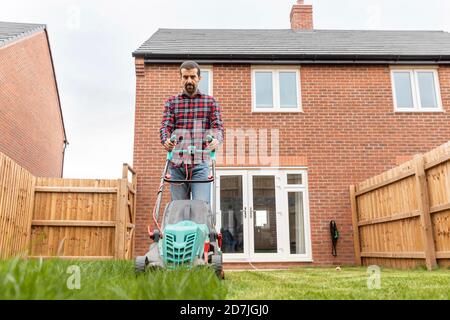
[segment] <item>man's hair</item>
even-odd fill
[[[196,68],[197,70],[198,76],[200,76],[201,72],[199,65],[194,61],[190,61],[190,60],[182,63],[180,67],[180,76],[181,74],[181,70],[184,69],[190,70]]]

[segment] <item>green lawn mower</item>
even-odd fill
[[[168,152],[164,169],[157,195],[157,199],[153,212],[153,220],[156,227],[152,232],[148,226],[149,235],[153,242],[145,256],[137,256],[135,262],[135,271],[139,273],[154,269],[163,268],[171,269],[182,266],[190,268],[197,266],[207,266],[212,267],[219,278],[224,280],[223,261],[221,248],[222,244],[222,236],[216,230],[215,157],[215,150],[198,150],[192,145],[187,150],[181,149],[175,149]],[[168,172],[169,164],[175,154],[182,156],[186,154],[193,156],[199,153],[209,153],[212,166],[211,173],[206,180],[173,180]],[[213,183],[212,210],[207,202],[200,200],[175,200],[168,203],[165,209],[161,226],[159,224],[159,213],[165,182],[172,183]],[[206,141],[211,142],[213,137],[208,135]],[[172,135],[171,141],[176,142],[176,136]]]

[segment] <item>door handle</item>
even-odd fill
[[[246,213],[247,211],[245,206],[244,209],[241,209],[240,212],[244,214],[244,218],[246,218]]]
[[[253,216],[253,214],[255,210],[254,211],[252,207],[250,207],[250,218],[254,217]]]

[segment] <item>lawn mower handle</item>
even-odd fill
[[[213,197],[212,201],[213,221],[214,227],[216,224],[216,183],[215,178],[216,174],[215,165],[215,150],[194,150],[194,152],[200,153],[210,153],[210,157],[212,162],[212,178],[205,180],[175,180],[167,179],[166,175],[169,168],[170,160],[171,162],[173,156],[173,152],[180,151],[186,152],[186,150],[172,150],[167,152],[167,157],[165,165],[161,179],[160,186],[158,192],[154,218],[158,221],[159,217],[160,206],[162,198],[162,194],[164,189],[164,182],[175,183],[187,183],[185,182],[194,183],[213,183]],[[209,142],[213,141],[213,136],[209,135],[205,138]],[[173,134],[170,139],[171,142],[175,142],[177,137]]]
[[[168,160],[172,160],[174,152],[175,153],[181,153],[185,154],[185,153],[189,154],[198,153],[202,154],[203,153],[209,153],[211,158],[211,160],[215,160],[215,150],[196,150],[195,147],[194,147],[187,150],[179,149],[173,149],[167,152],[167,158]],[[206,136],[206,142],[211,142],[214,138],[211,134]],[[177,140],[176,135],[172,135],[170,139],[171,142],[175,142]]]
[[[167,161],[171,161],[173,157],[173,153],[194,154],[194,153],[201,154],[209,154],[212,161],[213,176],[209,179],[203,180],[194,180],[190,179],[178,180],[174,180],[166,178],[168,167],[166,167],[164,173],[163,177],[165,182],[174,183],[186,183],[184,182],[193,183],[209,183],[214,181],[215,175],[215,150],[195,150],[195,146],[194,148],[186,150],[180,149],[176,150],[174,149],[167,152]],[[206,141],[210,143],[213,139],[213,136],[207,134]],[[176,135],[172,135],[170,139],[171,142],[176,142]]]

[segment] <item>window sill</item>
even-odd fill
[[[445,110],[441,109],[437,110],[427,110],[422,109],[418,110],[394,110],[394,113],[445,113]]]
[[[293,109],[287,110],[277,109],[259,110],[252,109],[251,113],[304,113],[304,111],[300,109]]]

